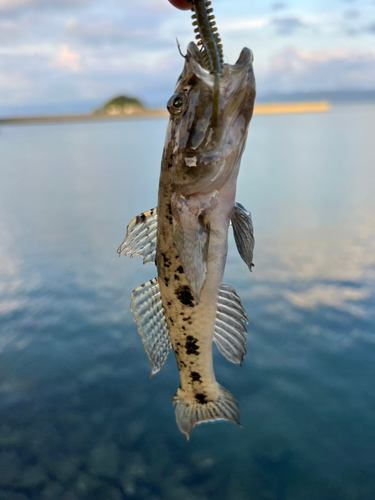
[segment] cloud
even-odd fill
[[[75,7],[81,5],[88,4],[90,0],[0,0],[0,11],[13,11],[26,8],[30,9],[41,8],[66,8]]]
[[[72,49],[67,45],[61,45],[60,49],[56,58],[54,58],[51,64],[52,67],[59,67],[57,66],[68,68],[71,72],[76,72],[80,71],[80,57],[79,53]]]
[[[83,23],[75,19],[69,19],[65,26],[65,33],[76,40],[78,40],[82,43],[93,46],[108,45],[116,45],[131,41],[132,37],[132,33],[128,31],[128,29],[121,28],[116,25],[114,21],[108,19],[98,20]]]
[[[174,8],[169,3],[164,0],[137,0],[137,4],[143,11],[148,10],[160,12],[168,12],[174,11]]]
[[[357,9],[353,9],[346,11],[343,13],[343,17],[348,20],[353,20],[359,18],[361,14],[359,10]]]
[[[275,11],[279,11],[287,8],[286,4],[282,2],[276,2],[271,5],[271,9]]]
[[[273,26],[276,28],[278,35],[285,36],[294,34],[296,30],[301,28],[306,27],[306,24],[296,17],[286,17],[284,18],[277,18],[272,21]]]
[[[0,66],[0,91],[1,99],[0,106],[2,107],[30,101],[35,98],[35,89],[33,89],[33,84],[31,79],[21,71],[16,69],[3,71]]]
[[[369,51],[342,49],[312,50],[289,48],[271,57],[266,69],[258,73],[258,81],[264,92],[277,90],[283,92],[357,89],[371,89],[375,80],[375,50],[367,50]]]
[[[2,91],[13,90],[19,90],[27,88],[29,84],[29,80],[22,75],[21,73],[17,72],[8,73],[8,72],[4,73],[0,72],[0,88]]]
[[[88,47],[100,48],[113,46],[113,53],[119,50],[118,46],[125,46],[120,49],[129,54],[136,53],[139,49],[146,48],[151,53],[162,48],[167,49],[171,47],[171,39],[166,40],[160,33],[162,30],[159,23],[155,19],[147,24],[146,19],[142,25],[134,24],[128,16],[126,19],[117,20],[107,19],[93,20],[90,22],[81,22],[75,18],[70,18],[65,24],[64,30],[66,35],[72,40]],[[153,43],[149,42],[153,39]]]
[[[17,23],[11,20],[5,19],[0,20],[0,39],[2,43],[13,42],[15,38],[19,38],[22,34],[21,26]]]
[[[23,7],[31,3],[31,1],[29,0],[0,0],[0,11],[3,10],[9,10],[21,7]]]
[[[263,28],[271,24],[270,19],[266,16],[261,17],[239,18],[224,20],[220,23],[220,32],[236,32]]]

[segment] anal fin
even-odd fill
[[[135,289],[131,295],[131,300],[130,309],[133,315],[135,321],[145,349],[151,364],[151,376],[159,371],[165,362],[172,346],[169,337],[168,328],[165,317],[157,278],[154,278]]]
[[[241,364],[246,351],[246,328],[244,324],[248,322],[245,311],[242,305],[241,300],[233,288],[224,284],[220,287],[219,292],[216,321],[215,322],[214,341],[219,350],[227,360],[235,364]]]
[[[120,255],[123,253],[125,255],[130,254],[130,258],[132,258],[136,255],[143,257],[143,263],[151,262],[155,263],[157,236],[157,209],[155,208],[136,216],[128,225],[125,239],[116,252]]]
[[[227,420],[240,426],[239,417],[239,410],[237,401],[231,393],[219,385],[218,395],[216,399],[202,403],[184,399],[183,394],[179,388],[174,397],[173,401],[176,406],[175,413],[176,420],[179,430],[186,435],[188,441],[191,429],[197,424],[217,420]]]
[[[240,203],[235,203],[232,214],[231,219],[234,235],[234,237],[239,254],[251,271],[254,266],[252,261],[255,241],[251,213],[246,210]]]

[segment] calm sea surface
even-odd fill
[[[172,397],[179,383],[172,353],[162,371],[149,380],[149,363],[129,310],[130,294],[135,287],[156,275],[154,265],[143,266],[141,258],[120,259],[115,251],[123,239],[127,223],[139,213],[156,205],[159,168],[166,126],[166,120],[2,128],[0,136],[0,500],[120,500],[124,499],[171,500],[374,500],[375,491],[375,106],[342,106],[324,114],[254,116],[239,178],[237,200],[252,212],[256,239],[253,274],[249,274],[236,249],[231,235],[225,282],[236,288],[249,317],[248,352],[242,368],[229,363],[215,350],[214,363],[218,381],[235,395],[240,405],[242,429],[223,422],[195,427],[188,443],[175,424]]]

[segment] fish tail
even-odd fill
[[[217,420],[226,420],[238,425],[240,425],[239,418],[239,410],[238,403],[231,393],[219,385],[218,395],[214,400],[203,402],[197,402],[184,399],[181,389],[178,389],[172,403],[176,405],[175,412],[176,421],[180,431],[185,434],[188,440],[191,429],[197,424]]]

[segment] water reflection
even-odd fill
[[[249,316],[248,352],[242,368],[232,366],[215,351],[215,369],[219,382],[235,395],[240,402],[242,431],[225,423],[196,427],[187,445],[176,429],[171,401],[179,381],[172,355],[158,375],[149,380],[149,366],[129,311],[130,291],[155,275],[155,266],[141,264],[141,259],[119,259],[116,253],[128,222],[138,213],[155,206],[160,160],[166,121],[4,129],[0,142],[1,171],[0,199],[0,494],[11,500],[40,499],[189,499],[370,499],[375,493],[373,477],[375,424],[373,420],[374,336],[374,180],[372,172],[373,140],[368,131],[375,129],[375,113],[355,107],[333,110],[331,114],[256,118],[252,124],[236,198],[252,212],[256,232],[255,267],[251,276],[231,242],[225,281],[237,289]]]

